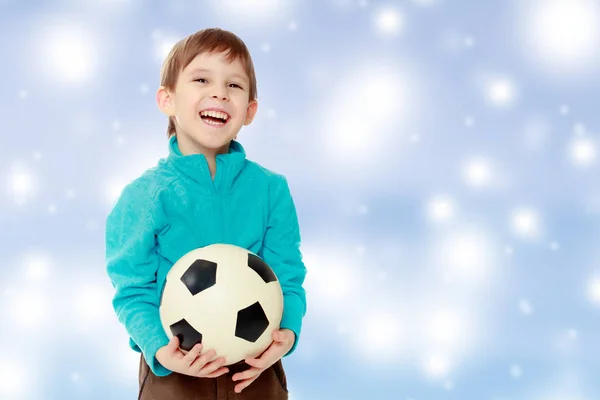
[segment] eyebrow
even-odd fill
[[[189,75],[192,75],[196,73],[212,73],[212,71],[207,69],[197,68],[193,69],[189,72]],[[247,82],[249,79],[244,75],[239,74],[235,74],[230,76],[233,78],[237,78]]]

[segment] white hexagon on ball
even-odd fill
[[[203,343],[203,352],[213,348],[219,357],[225,357],[225,365],[231,365],[250,357],[257,357],[271,344],[273,332],[279,329],[283,310],[283,296],[280,284],[274,272],[260,257],[244,248],[227,244],[215,244],[190,251],[178,260],[168,273],[161,297],[159,310],[162,326],[169,339],[178,335],[181,350],[187,353],[196,343]]]

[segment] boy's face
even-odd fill
[[[170,92],[162,87],[158,90],[157,101],[160,109],[169,116],[175,116],[178,142],[182,154],[202,153],[211,156],[228,151],[228,143],[235,138],[242,126],[251,124],[257,109],[256,101],[249,101],[249,80],[241,62],[237,59],[230,63],[224,57],[226,53],[204,53],[199,55],[180,73],[174,92]]]

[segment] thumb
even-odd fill
[[[173,336],[170,340],[168,344],[168,348],[170,352],[171,353],[175,353],[179,347],[179,340],[177,336]]]
[[[279,331],[274,331],[273,334],[273,339],[278,342],[282,341],[283,340],[283,336],[281,332]]]

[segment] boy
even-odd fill
[[[305,292],[302,286],[306,273],[299,248],[300,236],[296,211],[286,178],[246,159],[244,148],[235,140],[241,127],[251,123],[257,111],[256,80],[252,61],[246,45],[232,33],[216,28],[199,31],[178,42],[167,57],[161,70],[161,84],[156,97],[159,109],[168,116],[169,155],[126,186],[106,221],[106,247],[107,271],[115,290],[113,305],[120,322],[124,325],[130,337],[130,346],[140,353],[139,400],[229,399],[248,400],[287,399],[287,386],[281,358],[292,353],[297,345],[306,306]],[[160,296],[169,268],[188,251],[214,243],[227,243],[246,248],[264,258],[278,276],[284,295],[284,308],[280,329],[273,334],[273,344],[260,356],[225,368],[223,358],[198,344],[186,355],[179,349],[176,337],[169,341],[161,326],[158,308]]]

